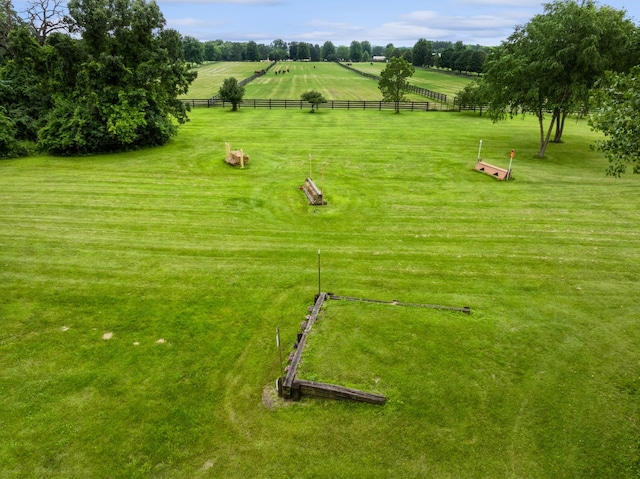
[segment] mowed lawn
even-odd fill
[[[606,161],[589,147],[596,137],[584,121],[568,120],[563,144],[552,144],[545,159],[533,157],[538,148],[538,125],[532,118],[495,124],[483,117],[462,113],[401,113],[362,111],[230,110],[195,108],[177,138],[163,147],[122,154],[75,158],[38,157],[0,161],[0,476],[10,478],[71,477],[271,478],[276,477],[538,478],[639,477],[640,334],[637,295],[640,272],[640,193],[637,175],[616,180],[605,176]],[[386,406],[311,400],[284,404],[273,393],[280,368],[274,333],[279,326],[286,359],[318,287],[317,250],[322,252],[322,290],[355,297],[471,307],[471,314],[396,306],[329,301],[321,314],[303,358],[301,377],[347,385],[387,395]],[[503,183],[473,170],[481,140],[484,160],[505,168],[514,148],[513,181]],[[309,174],[324,186],[327,207],[310,207],[298,187]],[[251,155],[244,171],[224,164],[224,141]]]
[[[414,73],[408,81],[412,85],[430,90],[439,93],[446,94],[451,100],[466,86],[473,81],[473,77],[463,75],[459,75],[451,72],[425,68],[416,68]],[[375,75],[380,75],[380,72],[386,67],[386,63],[378,62],[360,63],[353,63],[351,67],[363,72]]]
[[[245,99],[276,99],[299,100],[302,93],[312,90],[320,92],[328,100],[364,100],[377,101],[383,98],[378,86],[378,82],[348,70],[332,62],[279,62],[263,76],[257,78],[245,86]],[[270,65],[266,62],[245,64],[241,62],[222,62],[203,66],[198,69],[198,75],[185,98],[209,98],[217,93],[225,78],[234,77],[239,81],[249,77],[256,71]],[[428,101],[425,97],[408,93],[407,98],[411,101]]]
[[[253,75],[255,71],[259,71],[268,67],[269,62],[216,62],[212,63],[207,63],[194,68],[198,75],[196,79],[191,85],[187,94],[183,95],[183,98],[196,99],[206,99],[216,95],[223,83],[224,79],[234,77],[239,81],[249,77]]]

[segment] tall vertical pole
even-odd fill
[[[515,153],[514,149],[512,149],[510,155],[510,159],[508,171],[507,175],[507,179],[509,179],[511,178],[511,174],[512,162],[515,155]]]
[[[320,249],[318,249],[318,295],[322,294],[321,293],[321,264]]]
[[[320,194],[321,192],[321,206],[324,205],[324,166],[322,168],[322,176],[321,189]]]
[[[278,382],[278,392],[281,393],[281,390],[282,382],[284,382],[284,372],[282,354],[282,349],[280,339],[279,325],[276,328],[276,343],[279,351],[280,367],[281,376],[279,381]]]
[[[481,152],[482,144],[482,140],[480,140],[479,148],[478,153],[478,162],[481,161]]]

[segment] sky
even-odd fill
[[[471,45],[495,46],[508,37],[517,25],[523,25],[536,14],[543,12],[543,0],[395,0],[171,0],[157,0],[169,27],[203,41],[219,39],[242,42],[253,41],[269,45],[275,38],[288,42],[295,41],[321,45],[328,40],[337,45],[350,45],[352,41],[368,41],[373,45],[413,46],[418,39],[456,41]],[[640,2],[636,0],[608,0],[598,4],[626,10],[636,24],[640,24]]]
[[[468,45],[496,46],[508,37],[517,25],[523,25],[536,14],[544,12],[542,0],[370,0],[156,0],[167,22],[166,27],[175,29],[185,36],[191,36],[203,41],[220,39],[225,41],[240,42],[254,41],[258,43],[268,44],[277,39],[322,45],[326,41],[332,41],[335,46],[350,45],[352,41],[368,41],[373,45],[413,46],[418,39],[450,41],[460,41]],[[598,4],[626,10],[629,18],[640,25],[640,2],[636,0],[603,0]],[[16,11],[22,10],[27,0],[13,0]]]

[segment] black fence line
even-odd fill
[[[487,107],[475,105],[464,105],[453,102],[397,102],[391,102],[360,100],[330,100],[324,103],[317,105],[317,109],[334,110],[395,110],[397,105],[400,111],[445,111],[452,112],[473,111],[482,113]],[[263,109],[311,109],[311,103],[303,100],[271,99],[245,99],[240,104],[242,108]],[[214,97],[209,99],[182,99],[183,103],[191,107],[224,108],[233,106],[232,104]]]

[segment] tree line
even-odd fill
[[[14,156],[26,153],[24,145],[36,145],[38,149],[56,154],[69,155],[114,151],[163,144],[177,132],[177,125],[188,120],[186,106],[177,98],[185,93],[196,76],[184,58],[182,37],[178,31],[164,28],[165,20],[155,1],[137,0],[70,0],[65,11],[61,11],[61,4],[47,0],[36,0],[30,4],[25,18],[18,17],[9,0],[0,0],[0,157]]]
[[[387,60],[394,58],[402,58],[417,67],[437,67],[463,72],[481,73],[483,63],[490,48],[477,45],[466,45],[462,42],[436,41],[429,41],[423,38],[419,39],[413,47],[395,47],[391,42],[385,46],[373,45],[368,41],[352,41],[349,46],[343,45],[336,46],[332,41],[326,41],[322,45],[296,41],[288,42],[278,38],[269,44],[259,44],[254,41],[242,42],[233,42],[217,40],[203,42],[191,36],[185,36],[183,40],[185,55],[185,59],[189,62],[197,64],[210,61],[260,61],[264,60],[279,61],[289,60],[370,62],[375,58],[383,58]]]

